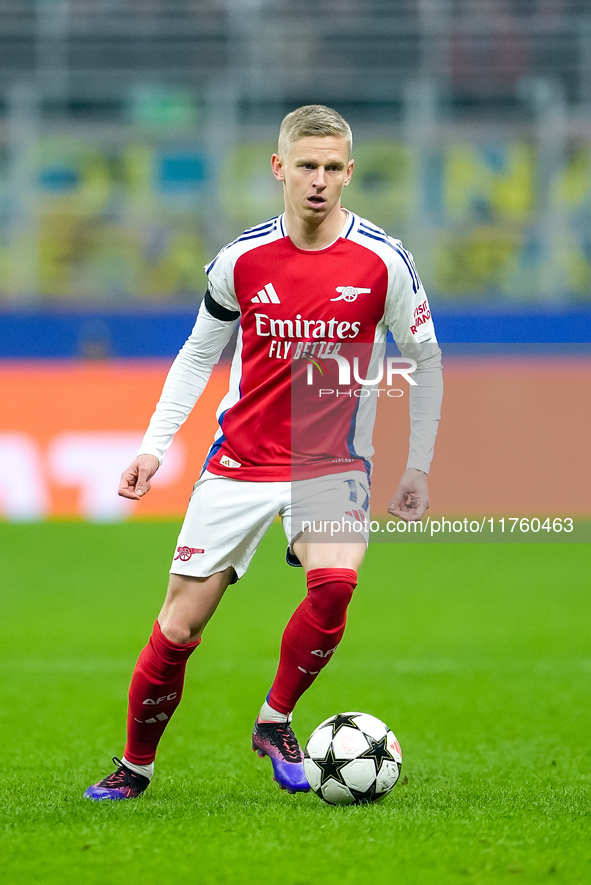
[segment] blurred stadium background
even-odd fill
[[[243,228],[281,211],[281,190],[270,174],[269,161],[281,116],[300,104],[318,102],[335,106],[354,126],[356,171],[346,204],[404,241],[415,257],[430,297],[440,338],[451,357],[445,421],[433,479],[437,500],[446,512],[509,513],[502,494],[510,464],[521,512],[589,513],[588,487],[547,499],[540,492],[540,475],[552,484],[565,460],[564,427],[569,427],[567,461],[585,464],[589,441],[591,306],[591,4],[586,0],[99,0],[0,0],[0,516],[16,520],[78,515],[97,520],[119,519],[130,513],[114,493],[113,482],[134,452],[158,395],[166,367],[190,330],[205,284],[203,264]],[[222,367],[205,406],[183,429],[144,513],[168,515],[180,513],[213,430],[210,414],[226,378]],[[458,481],[467,459],[479,478],[458,498]],[[452,358],[462,344],[472,355]],[[477,434],[468,409],[478,410]]]

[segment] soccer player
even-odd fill
[[[427,299],[412,259],[401,243],[341,206],[341,196],[353,173],[351,128],[335,110],[314,104],[294,110],[282,120],[277,151],[271,161],[274,177],[283,184],[285,213],[244,232],[207,265],[208,288],[191,335],[175,359],[136,459],[123,473],[118,494],[136,501],[146,494],[173,436],[195,405],[237,323],[239,328],[228,391],[217,412],[219,428],[191,497],[175,550],[165,602],[134,670],[129,691],[126,747],[115,772],[85,791],[88,799],[127,799],[139,796],[151,782],[158,743],[181,698],[186,664],[228,586],[243,576],[266,530],[279,514],[288,540],[288,564],[303,566],[308,591],[283,632],[277,673],[253,725],[252,746],[260,756],[269,756],[278,786],[291,792],[307,791],[302,752],[290,723],[295,704],[334,654],[344,632],[347,611],[367,545],[369,505],[371,430],[376,404],[367,383],[341,387],[333,372],[352,356],[357,374],[368,380],[383,355],[389,329],[405,359],[416,362],[410,394],[411,437],[408,463],[388,510],[402,520],[420,520],[429,505],[427,479],[438,423],[442,390],[440,356]],[[314,530],[326,516],[342,518],[343,530],[337,540]],[[319,392],[311,382],[314,368],[325,369],[331,364],[333,375]]]

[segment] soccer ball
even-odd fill
[[[348,712],[329,717],[317,727],[308,740],[304,754],[304,768],[307,779],[315,793],[329,804],[338,805],[365,804],[379,800],[392,790],[400,775],[402,760],[400,744],[395,736],[385,723],[370,714],[357,712]]]

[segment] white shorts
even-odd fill
[[[334,542],[344,541],[343,532],[352,530],[362,535],[367,545],[369,534],[369,483],[365,472],[355,470],[302,481],[258,482],[239,481],[213,474],[206,470],[195,484],[179,536],[170,573],[195,577],[205,577],[233,566],[238,578],[244,575],[266,531],[277,516],[281,518],[289,547],[307,527],[310,531],[310,539],[314,540],[315,533],[325,541],[327,532]]]

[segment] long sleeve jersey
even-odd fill
[[[278,481],[349,470],[358,466],[371,474],[372,434],[379,392],[395,379],[399,395],[409,394],[411,429],[408,464],[428,474],[440,415],[442,392],[441,358],[427,298],[412,257],[399,242],[362,218],[350,213],[339,238],[327,248],[315,251],[298,249],[287,235],[283,214],[247,231],[223,249],[206,268],[209,286],[192,332],[170,369],[161,397],[139,451],[162,459],[176,432],[195,405],[238,322],[239,326],[228,391],[217,409],[218,430],[203,466],[213,473],[243,480]],[[387,332],[391,331],[409,372],[392,375],[392,360],[384,367]]]

